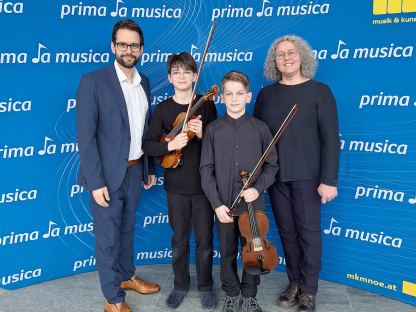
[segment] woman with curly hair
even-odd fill
[[[257,97],[254,110],[254,116],[266,122],[274,135],[293,105],[297,103],[299,111],[277,145],[279,171],[276,177],[276,182],[268,189],[274,216],[279,230],[284,251],[289,284],[279,297],[278,304],[282,307],[288,308],[298,304],[298,312],[315,312],[315,298],[317,291],[321,261],[322,241],[320,223],[320,204],[333,200],[337,195],[338,166],[340,149],[337,110],[334,96],[327,85],[312,79],[316,70],[316,62],[311,49],[306,41],[299,37],[291,35],[282,37],[274,41],[269,50],[264,66],[264,73],[267,79],[276,81],[261,90]]]

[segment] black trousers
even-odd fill
[[[318,287],[319,273],[321,269],[321,263],[322,243],[320,223],[320,197],[317,191],[320,182],[308,180],[306,181],[280,182],[275,182],[269,189],[269,194],[276,223],[278,227],[285,255],[287,273],[290,281],[295,281],[300,283],[302,292],[314,295],[317,293]]]
[[[209,202],[204,194],[186,195],[173,194],[167,192],[169,222],[173,233],[171,244],[172,244],[172,266],[174,274],[174,288],[180,290],[188,290],[190,281],[189,268],[189,244],[192,227],[193,227],[196,246],[196,256],[197,286],[199,291],[208,291],[212,289],[213,283],[212,273],[213,253],[213,210]]]
[[[257,291],[257,287],[260,283],[260,276],[256,275],[251,275],[243,270],[242,279],[241,283],[238,275],[237,268],[238,242],[240,235],[236,217],[233,223],[220,223],[216,217],[216,223],[219,235],[220,245],[221,262],[220,277],[222,285],[222,290],[229,296],[236,296],[240,294],[240,290],[243,297],[256,297]]]

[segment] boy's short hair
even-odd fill
[[[233,70],[224,75],[221,82],[223,90],[224,88],[224,84],[228,81],[234,81],[239,82],[243,85],[247,92],[250,90],[250,84],[248,76],[242,72],[235,70]]]
[[[168,68],[168,74],[170,74],[174,66],[175,67],[181,67],[185,69],[186,70],[190,70],[194,73],[198,72],[197,71],[197,66],[195,61],[191,54],[187,52],[182,52],[178,54],[173,54],[169,55],[167,62]]]

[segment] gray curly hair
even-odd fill
[[[313,78],[316,71],[317,63],[311,48],[305,40],[300,37],[293,35],[286,35],[275,40],[271,45],[269,49],[264,65],[264,74],[267,80],[280,81],[282,78],[282,74],[278,69],[276,63],[276,48],[278,44],[284,41],[292,42],[295,46],[300,56],[301,62],[301,73],[303,77],[309,78]]]

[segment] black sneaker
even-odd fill
[[[298,301],[300,294],[300,286],[298,283],[294,282],[290,282],[288,286],[286,288],[280,295],[278,299],[278,304],[280,307],[287,308],[293,307],[294,305],[298,303]]]
[[[178,290],[174,288],[169,295],[166,300],[166,304],[169,308],[174,309],[176,309],[182,302],[187,292],[188,291],[182,290]]]
[[[242,306],[242,311],[245,312],[263,312],[263,311],[258,304],[257,299],[254,297],[243,297]]]
[[[299,302],[298,312],[315,312],[316,310],[315,308],[316,300],[314,295],[304,293],[300,295]]]
[[[216,298],[213,291],[211,290],[207,291],[200,291],[201,304],[204,309],[214,309],[216,305]]]
[[[239,296],[226,296],[224,299],[224,303],[223,307],[222,312],[237,312],[239,308],[239,302],[240,304]]]

